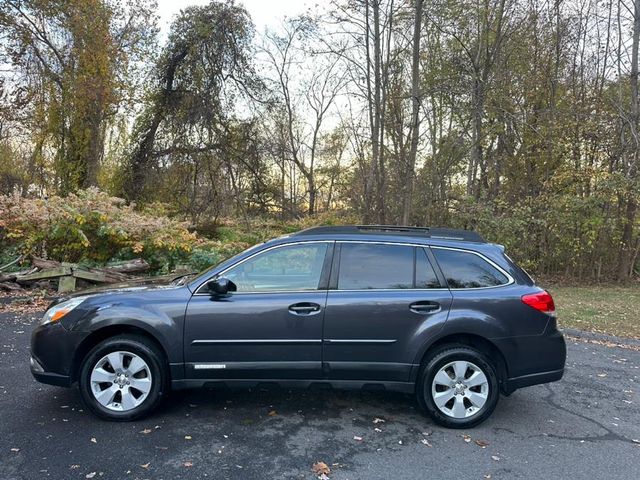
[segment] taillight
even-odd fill
[[[550,315],[555,316],[555,307],[553,299],[551,295],[546,291],[541,292],[529,294],[521,296],[523,303],[537,310]]]

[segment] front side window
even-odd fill
[[[236,284],[238,292],[301,291],[314,290],[318,289],[326,252],[328,247],[328,243],[311,243],[280,247],[260,253],[238,265],[231,268],[222,275]]]
[[[432,250],[440,267],[445,275],[449,288],[478,288],[498,286],[509,283],[509,279],[501,272],[481,257],[473,253],[447,249],[433,248]]]
[[[356,243],[344,243],[341,247],[339,272],[338,277],[338,290],[385,289],[406,289],[413,288],[414,282],[414,248],[409,246]]]

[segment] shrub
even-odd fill
[[[36,199],[13,196],[0,196],[0,241],[7,247],[18,248],[22,253],[44,256],[61,261],[93,263],[102,263],[114,259],[144,258],[155,268],[172,268],[175,264],[187,262],[193,249],[200,241],[197,235],[189,231],[186,224],[163,215],[153,215],[150,211],[140,212],[135,210],[133,205],[127,205],[123,199],[112,197],[105,193],[93,188],[63,197],[54,196],[47,199]]]

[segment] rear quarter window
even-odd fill
[[[448,286],[453,289],[468,288],[482,288],[499,286],[509,283],[508,277],[480,256],[470,252],[437,248],[432,248],[432,251],[447,281]]]

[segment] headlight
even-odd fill
[[[57,322],[63,317],[79,305],[88,297],[77,297],[62,302],[52,307],[46,311],[41,322],[41,325]]]

